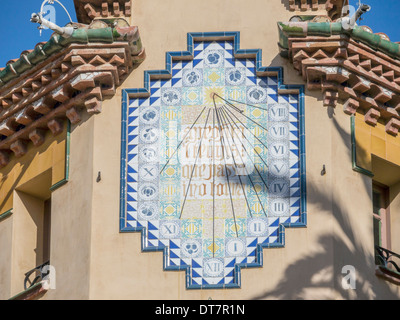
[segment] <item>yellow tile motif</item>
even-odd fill
[[[208,77],[212,82],[215,82],[220,79],[220,77],[216,72],[212,72]]]

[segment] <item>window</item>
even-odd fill
[[[51,183],[51,171],[48,170],[26,182],[14,190],[13,205],[13,231],[15,234],[12,244],[13,249],[12,262],[13,273],[16,278],[12,280],[14,288],[12,292],[21,292],[41,280],[39,276],[41,275],[40,270],[42,265],[49,262],[50,258],[51,214],[51,193],[50,189]]]

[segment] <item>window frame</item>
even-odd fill
[[[375,218],[379,223],[379,243],[375,243],[373,244],[391,250],[390,221],[390,209],[389,192],[390,190],[388,186],[373,181],[372,190],[372,196],[373,208],[372,212],[374,220]],[[375,213],[374,193],[379,195],[380,199],[380,204],[378,205],[379,209],[379,213]],[[375,235],[374,237],[374,243],[375,241]]]

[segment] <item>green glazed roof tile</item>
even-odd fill
[[[400,59],[400,44],[383,39],[377,34],[373,34],[364,30],[361,26],[356,26],[352,29],[348,30],[344,29],[340,22],[320,22],[322,23],[314,22],[287,22],[289,23],[278,22],[278,24],[280,35],[280,39],[279,43],[282,49],[288,49],[288,38],[293,37],[322,36],[328,36],[344,34],[349,36],[355,40],[359,41],[376,50],[380,51],[396,59]]]
[[[25,51],[17,61],[8,64],[5,68],[0,71],[0,87],[12,80],[18,77],[23,73],[49,58],[52,55],[62,50],[71,44],[105,43],[122,42],[128,42],[132,50],[132,55],[137,55],[142,49],[142,45],[137,33],[137,27],[114,28],[108,27],[107,28],[95,29],[75,29],[70,38],[65,38],[55,33],[45,44],[37,44],[34,50],[28,53]]]

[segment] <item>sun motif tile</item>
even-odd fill
[[[204,105],[209,106],[214,106],[214,102],[218,105],[222,104],[223,102],[222,98],[220,97],[224,98],[225,96],[225,87],[218,86],[214,87],[207,86],[203,88],[203,99]]]
[[[167,53],[167,71],[145,71],[145,89],[128,89],[123,91],[121,174],[121,231],[142,232],[142,251],[164,250],[164,270],[187,270],[186,287],[191,288],[232,288],[240,286],[240,267],[262,266],[262,247],[278,247],[284,245],[284,227],[305,226],[305,161],[302,86],[285,86],[282,81],[282,69],[261,67],[261,50],[239,50],[238,33],[188,34],[190,52],[182,52],[182,59],[176,53]]]

